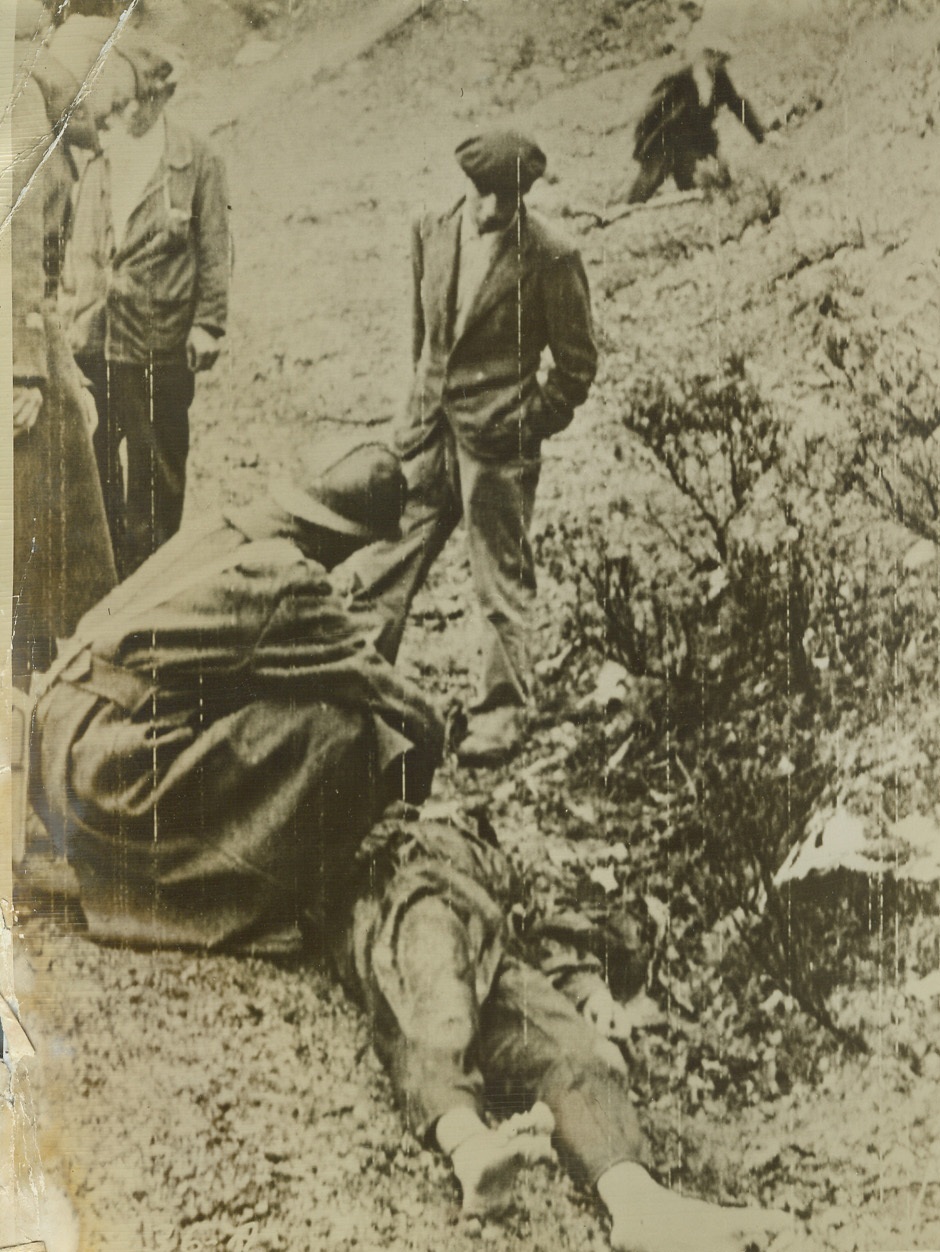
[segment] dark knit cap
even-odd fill
[[[518,190],[518,194],[525,195],[536,180],[544,174],[547,163],[545,155],[534,141],[521,133],[510,130],[495,130],[466,140],[457,147],[454,154],[463,171],[473,182],[481,193],[487,194],[498,190]]]

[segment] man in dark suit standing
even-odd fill
[[[397,654],[411,601],[462,516],[465,520],[472,573],[483,620],[483,662],[478,696],[459,758],[467,765],[494,765],[510,756],[520,741],[531,684],[529,616],[537,585],[529,534],[539,474],[541,441],[565,428],[588,393],[597,365],[588,284],[579,253],[525,206],[524,196],[546,168],[546,157],[534,141],[514,131],[495,131],[464,141],[455,152],[467,180],[466,195],[446,213],[424,215],[414,225],[413,387],[396,445],[405,462],[408,487],[401,542],[370,548],[355,564],[363,598],[373,600],[386,620],[379,646],[390,660]],[[543,349],[550,348],[553,366],[540,379],[539,368]]]

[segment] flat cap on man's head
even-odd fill
[[[515,190],[521,195],[525,195],[536,180],[545,173],[547,157],[533,139],[514,130],[493,130],[466,140],[457,147],[455,155],[460,166],[481,193],[487,194],[494,191]]]

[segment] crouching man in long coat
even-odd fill
[[[328,571],[362,544],[397,534],[404,484],[396,456],[375,444],[343,455],[306,491],[284,489],[276,502],[230,512],[197,530],[184,530],[84,617],[52,670],[37,707],[37,805],[56,842],[75,868],[90,935],[99,940],[277,953],[297,947],[305,919],[317,920],[356,847],[392,798],[424,799],[442,750],[442,728],[431,706],[373,649],[368,618],[351,618],[330,586]]]

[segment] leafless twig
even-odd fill
[[[605,217],[594,210],[586,209],[571,209],[567,215],[572,218],[585,217],[592,218],[594,227],[603,229],[632,215],[639,212],[672,207],[681,204],[704,199],[704,193],[700,189],[682,192],[668,193],[646,202],[627,205],[612,216]]]

